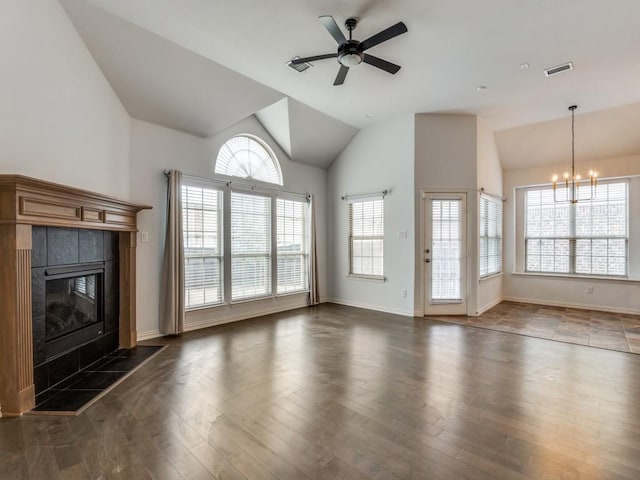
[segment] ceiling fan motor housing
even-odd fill
[[[350,68],[359,64],[363,61],[364,53],[359,49],[360,42],[353,40],[348,40],[347,42],[339,46],[337,59],[340,64]]]

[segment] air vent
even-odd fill
[[[291,60],[286,64],[295,70],[301,73],[308,69],[308,68],[312,66],[308,63],[293,64]],[[292,60],[296,60],[302,57],[297,56],[292,58]]]
[[[559,65],[545,69],[545,74],[547,77],[555,75],[573,69],[573,65],[572,62],[567,62],[567,63]]]

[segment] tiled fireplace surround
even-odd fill
[[[135,204],[100,194],[18,175],[0,175],[0,410],[3,416],[21,415],[35,407],[36,396],[64,376],[71,375],[104,349],[129,348],[136,345],[135,290],[137,213],[148,206]],[[42,320],[42,285],[45,266],[83,263],[83,259],[104,262],[105,268],[104,278],[107,298],[105,304],[105,330],[103,335],[84,348],[73,349],[49,359],[43,357]]]
[[[118,234],[107,230],[70,229],[55,227],[41,227],[33,226],[32,231],[32,252],[31,257],[33,346],[36,405],[40,404],[49,389],[97,360],[106,354],[116,350],[119,346],[118,323],[119,293],[118,288]],[[79,270],[84,265],[104,265],[103,279],[96,287],[99,291],[95,298],[104,298],[101,310],[103,314],[104,324],[101,334],[70,347],[66,346],[65,350],[56,355],[47,355],[45,311],[45,290],[47,271],[53,268],[74,268],[66,266],[76,266]]]

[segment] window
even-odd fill
[[[277,292],[281,294],[308,290],[308,252],[307,229],[307,219],[308,203],[277,198]]]
[[[258,180],[279,185],[283,184],[281,171],[275,155],[267,145],[256,137],[248,135],[239,135],[230,139],[220,148],[215,165],[215,173],[247,179]]]
[[[190,308],[221,303],[223,299],[222,278],[223,266],[222,233],[222,191],[214,189],[187,185],[182,185],[183,217],[184,252],[185,260],[185,307]]]
[[[231,197],[231,300],[240,300],[271,295],[272,288],[271,283],[271,197],[232,192]]]
[[[576,204],[554,202],[552,187],[529,189],[525,192],[525,236],[526,270],[530,272],[542,272],[607,276],[627,276],[628,268],[628,181],[623,181],[601,182],[597,185],[595,199],[591,201],[581,201]]]
[[[376,277],[383,277],[384,216],[382,199],[367,199],[365,200],[354,200],[349,203],[349,274]]]
[[[480,278],[502,272],[502,203],[500,200],[481,194],[480,201]]]
[[[309,288],[309,203],[303,195],[283,194],[288,198],[279,198],[277,192],[261,193],[254,191],[245,191],[220,183],[189,177],[182,188],[184,253],[185,259],[185,308],[190,309],[220,305],[226,303],[264,298],[282,294],[307,292]]]

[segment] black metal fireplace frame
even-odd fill
[[[51,267],[46,268],[44,274],[45,283],[50,280],[73,278],[81,276],[96,274],[97,310],[98,321],[91,324],[45,342],[46,356],[47,360],[51,359],[68,351],[93,341],[103,335],[105,331],[105,261],[101,262],[97,262]]]

